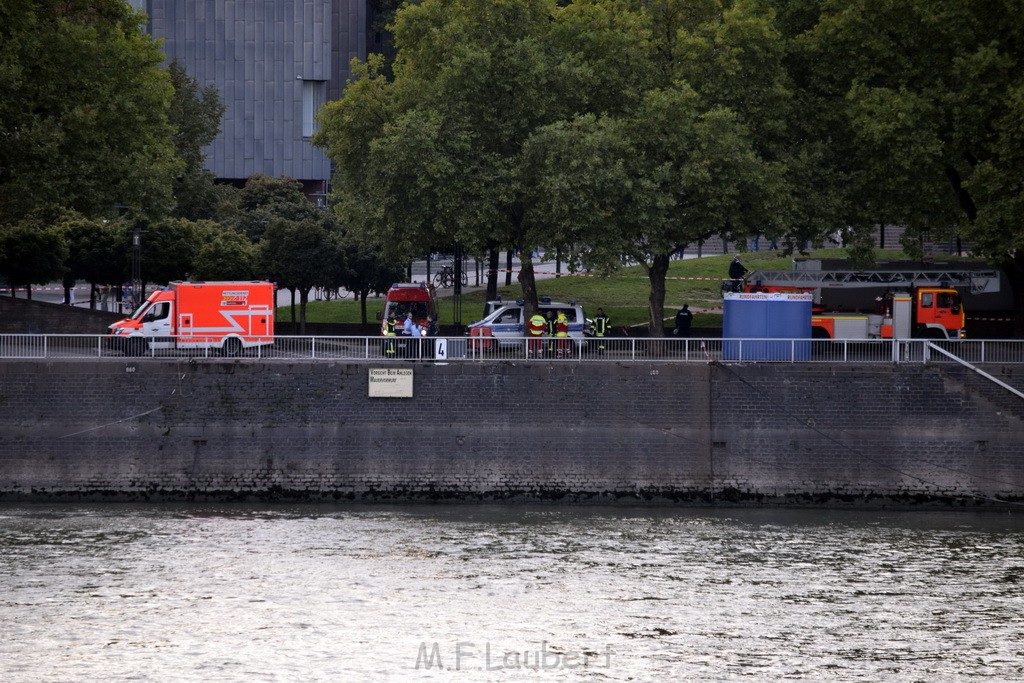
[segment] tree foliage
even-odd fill
[[[388,259],[404,260],[434,244],[459,244],[474,254],[496,245],[516,247],[526,256],[543,240],[544,227],[530,222],[524,192],[528,179],[522,174],[522,149],[532,130],[559,119],[558,112],[565,104],[558,76],[558,57],[547,48],[554,3],[540,0],[425,0],[421,5],[406,5],[397,15],[394,31],[398,52],[392,84],[382,76],[382,59],[372,56],[367,64],[353,64],[357,79],[341,101],[327,105],[321,113],[322,126],[316,142],[326,147],[336,164],[335,205],[343,224],[380,245]],[[527,256],[520,278],[527,299],[537,302],[531,264]]]
[[[0,223],[13,223],[33,214],[51,220],[64,208],[73,209],[88,217],[110,215],[117,204],[133,211],[157,215],[169,208],[171,180],[179,170],[166,113],[173,93],[156,42],[141,30],[141,18],[122,0],[25,0],[0,3]]]
[[[792,65],[808,115],[802,119],[808,138],[830,143],[830,153],[821,158],[822,177],[841,177],[846,181],[841,193],[850,225],[861,230],[887,223],[908,227],[906,247],[913,251],[920,243],[918,235],[939,239],[957,236],[969,244],[972,253],[1002,264],[1012,278],[1018,312],[1024,287],[1024,230],[1020,224],[1022,159],[1020,155],[1024,53],[1024,17],[1011,2],[946,0],[908,3],[897,0],[852,0],[840,3],[791,0],[783,13],[792,44]],[[1024,317],[1017,324],[1024,333]]]
[[[193,264],[192,277],[196,280],[252,280],[255,276],[256,246],[244,235],[231,228],[225,228],[213,222],[203,222],[204,240],[197,252]]]
[[[678,247],[718,232],[734,239],[784,224],[786,97],[782,44],[771,15],[750,2],[730,4],[673,0],[651,4],[581,0],[563,7],[540,0],[429,0],[400,10],[394,26],[398,55],[391,84],[383,77],[379,58],[354,66],[355,79],[342,100],[325,108],[318,143],[326,147],[336,163],[335,196],[342,221],[404,258],[433,244],[457,242],[476,254],[496,246],[517,248],[524,257],[520,278],[525,299],[537,305],[530,254],[536,246],[564,250],[595,266],[610,269],[627,257],[645,264],[652,279],[651,319],[660,333],[667,259]]]
[[[340,285],[343,275],[344,263],[338,235],[325,220],[293,220],[275,216],[267,227],[259,247],[257,267],[264,277],[275,282],[282,288],[298,291],[300,298],[299,320],[301,333],[305,332],[306,307],[310,290],[318,286],[334,288]]]
[[[225,188],[216,187],[214,175],[204,169],[205,156],[202,149],[214,141],[219,131],[221,119],[225,110],[215,86],[200,88],[197,80],[189,76],[181,63],[175,59],[171,61],[167,68],[174,94],[169,106],[168,119],[174,131],[173,141],[176,153],[183,165],[181,173],[174,181],[175,215],[194,220],[215,218],[218,214],[218,203]]]
[[[65,240],[59,230],[31,223],[25,223],[0,230],[0,272],[6,279],[11,288],[12,298],[16,288],[27,287],[27,297],[31,299],[31,284],[43,284],[60,279],[65,270],[68,250]]]
[[[140,228],[140,266],[143,283],[150,282],[165,285],[171,281],[188,279],[193,271],[196,256],[204,239],[204,230],[202,225],[185,219],[169,217],[149,224],[139,223],[126,233],[129,242],[135,227]]]
[[[385,294],[393,283],[402,281],[405,276],[403,265],[385,261],[379,249],[353,241],[351,237],[345,236],[342,240],[345,267],[339,280],[340,284],[357,296],[360,302],[362,324],[368,323],[367,300],[370,293]]]
[[[79,216],[71,216],[57,224],[68,246],[68,257],[65,262],[65,280],[84,280],[91,285],[90,292],[98,285],[120,285],[124,280],[125,273],[128,268],[129,249],[126,225],[121,221],[110,221],[90,219]],[[94,297],[90,295],[90,305],[94,306]]]
[[[258,276],[274,281],[280,288],[292,290],[300,295],[299,322],[304,332],[305,311],[309,293],[314,287],[338,288],[344,273],[344,255],[341,248],[341,231],[331,213],[318,208],[306,199],[298,182],[290,179],[258,175],[250,177],[239,196],[237,231],[258,244],[255,253],[255,268]]]

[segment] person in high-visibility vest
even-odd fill
[[[385,342],[385,355],[389,357],[395,357],[397,350],[395,340],[397,334],[396,330],[397,324],[393,310],[389,315],[386,323],[385,332],[385,336],[389,338]]]
[[[559,357],[572,354],[568,342],[569,330],[569,326],[567,318],[564,312],[559,312],[555,321],[555,325],[557,342],[557,352]]]
[[[598,353],[603,354],[605,350],[605,343],[604,338],[609,330],[609,318],[604,312],[602,308],[599,308],[597,314],[594,319],[594,333],[598,340]]]
[[[547,329],[547,323],[544,317],[538,311],[528,320],[527,329],[529,337],[528,348],[528,355],[537,356],[541,356],[543,343],[542,338]]]

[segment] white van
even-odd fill
[[[512,346],[521,345],[524,337],[528,334],[525,327],[524,313],[525,307],[521,300],[514,302],[487,302],[501,304],[480,321],[471,323],[467,326],[467,334],[472,337],[493,337],[500,346]],[[543,296],[537,310],[546,318],[549,311],[556,317],[560,312],[565,314],[569,325],[569,337],[573,339],[578,349],[584,345],[587,334],[587,319],[583,308],[574,302],[570,303],[552,302]]]

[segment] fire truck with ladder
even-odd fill
[[[999,274],[997,270],[960,270],[953,268],[904,268],[888,270],[817,270],[796,268],[790,271],[752,271],[747,273],[742,287],[745,292],[808,292],[814,294],[816,303],[812,315],[812,337],[818,339],[846,340],[855,339],[905,339],[909,338],[960,339],[965,337],[965,313],[959,288],[966,288],[974,294],[998,292],[999,288]],[[884,289],[875,299],[874,313],[827,311],[820,305],[822,289]]]

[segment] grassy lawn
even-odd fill
[[[616,326],[646,324],[650,282],[640,266],[625,268],[608,278],[571,276],[537,281],[539,293],[556,301],[578,301],[592,317],[601,306]],[[668,320],[686,302],[695,314],[694,327],[721,327],[721,301],[720,287],[734,254],[671,261],[666,285],[665,314]],[[307,305],[307,322],[361,323],[359,302],[349,298],[341,301],[312,302]],[[779,256],[779,252],[762,251],[741,254],[742,263],[750,270],[788,270],[792,268],[792,258]],[[462,293],[462,320],[463,324],[481,319],[485,298],[484,289]],[[453,323],[454,303],[451,297],[439,297],[440,324]],[[368,321],[375,322],[377,312],[383,309],[384,298],[370,298],[367,302]],[[844,249],[812,250],[809,258],[844,258]],[[498,289],[502,299],[514,301],[520,297],[521,290],[513,278],[513,286]],[[877,251],[877,259],[884,260],[906,258],[900,251]],[[291,316],[289,308],[279,308],[276,313],[278,321],[289,321]]]

